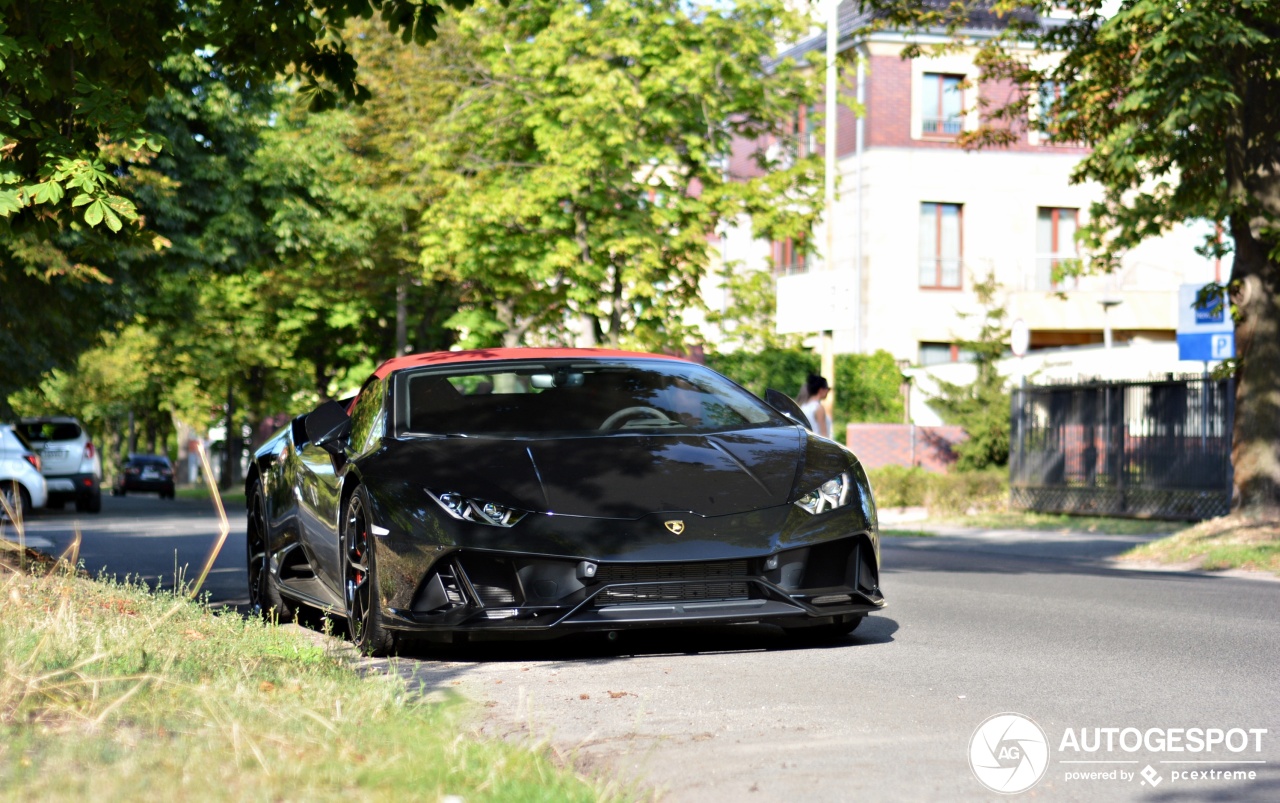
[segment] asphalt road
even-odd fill
[[[553,642],[422,649],[396,661],[370,661],[370,669],[403,673],[435,696],[459,694],[477,702],[477,728],[504,738],[535,738],[633,792],[655,789],[672,801],[990,800],[1003,797],[980,786],[969,766],[970,739],[984,719],[1005,711],[1031,718],[1045,733],[1049,752],[1043,780],[1017,797],[1032,800],[1280,800],[1280,582],[1116,569],[1106,559],[1135,539],[999,533],[885,540],[883,585],[890,606],[845,640],[825,647],[799,648],[768,626],[627,634],[612,643],[596,637]],[[29,536],[64,548],[79,517],[86,567],[150,578],[172,578],[175,558],[198,571],[217,536],[217,522],[208,506],[130,497],[105,500],[101,517],[46,512],[30,525]],[[243,603],[243,515],[236,510],[233,533],[214,566],[207,589],[215,602]],[[1219,744],[1210,752],[1169,751],[1157,740],[1195,727],[1259,741],[1236,753]],[[1091,740],[1097,728],[1117,728],[1112,750],[1062,750],[1068,733]],[[1254,772],[1253,779],[1175,777],[1173,773]],[[1130,777],[1068,778],[1069,772]]]
[[[104,494],[101,514],[77,513],[71,504],[61,511],[39,510],[25,525],[27,544],[57,557],[74,548],[77,530],[80,536],[79,557],[89,575],[141,580],[154,587],[172,587],[176,575],[194,582],[218,546],[221,523],[212,503],[187,500],[161,500],[154,494],[114,497]],[[213,605],[247,605],[245,534],[246,518],[242,505],[233,505],[227,512],[230,533],[216,556],[202,589]],[[12,527],[5,527],[6,535],[12,539]]]

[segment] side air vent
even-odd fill
[[[411,607],[416,613],[435,613],[465,604],[465,598],[451,562],[446,562],[429,577],[417,594]]]
[[[857,553],[858,560],[857,589],[863,593],[874,596],[879,594],[878,581],[878,573],[874,564],[874,555],[869,545],[865,543],[860,543]]]
[[[481,554],[465,554],[461,560],[461,567],[480,601],[486,607],[499,607],[523,604],[517,577],[510,563]]]

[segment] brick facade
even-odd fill
[[[912,138],[911,123],[914,98],[912,63],[896,55],[874,54],[869,58],[866,85],[865,147],[905,147],[935,149],[957,148],[953,137],[934,137]],[[1015,143],[1000,149],[1004,152],[1086,154],[1086,148],[1058,145],[1032,144],[1024,129]],[[1016,89],[1010,82],[983,82],[978,89],[979,95],[998,108],[1013,100]],[[972,89],[965,91],[965,108],[973,106]],[[839,124],[845,124],[842,117]]]
[[[846,440],[847,446],[855,452],[865,468],[871,469],[891,465],[910,467],[919,466],[931,472],[946,473],[957,459],[952,447],[968,437],[960,426],[920,426],[905,424],[848,424]]]

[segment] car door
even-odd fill
[[[340,458],[309,442],[300,447],[297,452],[296,502],[301,544],[317,577],[341,599],[342,578],[338,538],[338,512],[341,490],[340,478],[336,469],[336,463]]]
[[[297,448],[297,515],[303,543],[317,577],[337,595],[337,600],[342,600],[343,566],[341,551],[341,506],[344,484],[353,473],[360,457],[378,446],[385,431],[388,380],[371,377],[350,406],[349,434],[341,444],[339,453],[335,454],[308,441]],[[295,432],[308,429],[306,421]]]

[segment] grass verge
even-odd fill
[[[287,629],[231,614],[221,615],[183,597],[150,593],[136,586],[91,582],[44,561],[33,566],[13,544],[0,541],[0,785],[7,799],[74,800],[339,800],[439,800],[452,794],[468,801],[587,801],[619,797],[619,790],[581,778],[547,752],[472,737],[461,702],[427,702],[397,676],[362,677],[344,655],[308,644]]]
[[[195,486],[179,487],[175,489],[175,496],[180,499],[201,500],[211,500],[212,498],[209,488],[205,485],[193,485]],[[222,500],[228,507],[235,506],[244,506],[246,499],[243,488],[229,490],[220,493]]]
[[[903,529],[882,529],[878,531],[881,537],[932,537],[937,535],[937,533],[925,530]]]
[[[1257,520],[1239,516],[1228,516],[1209,520],[1171,536],[1139,546],[1121,556],[1121,560],[1150,561],[1212,571],[1231,569],[1245,569],[1269,572],[1280,577],[1280,521]]]
[[[1171,533],[1186,529],[1189,525],[1185,522],[1089,516],[1080,516],[1013,511],[984,513],[933,520],[938,523],[986,529],[1011,529],[1041,531],[1089,533],[1112,535],[1137,535]]]

